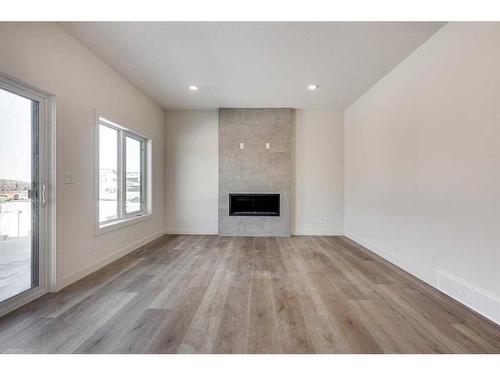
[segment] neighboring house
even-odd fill
[[[140,196],[141,186],[140,177],[141,177],[139,172],[128,172],[126,176],[126,184],[127,200],[130,201],[135,202],[139,202],[140,200]]]
[[[99,200],[116,200],[117,188],[117,171],[113,169],[101,169],[100,172],[99,195]]]
[[[116,170],[110,169],[101,169],[100,172],[100,177],[99,194],[100,200],[116,200],[117,188],[118,183],[117,174]],[[140,196],[140,190],[141,186],[140,179],[140,172],[129,172],[126,177],[127,197],[129,199],[135,199],[139,200]]]

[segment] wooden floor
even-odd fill
[[[50,294],[0,319],[0,352],[21,353],[381,353],[500,353],[500,327],[488,321],[446,296],[342,237],[313,237],[267,238],[200,236],[165,236],[56,294]]]

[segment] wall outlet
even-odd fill
[[[240,147],[241,150],[243,150],[245,145],[243,144],[245,143],[240,143],[239,147]]]
[[[316,223],[319,224],[323,224],[327,223],[329,218],[327,217],[316,217],[315,220]]]
[[[265,145],[266,149],[268,149],[269,151],[270,147],[270,143],[266,143]]]

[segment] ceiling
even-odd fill
[[[60,25],[157,103],[166,109],[181,108],[258,107],[330,108],[344,109],[374,84],[445,24],[440,22],[68,22]],[[312,92],[306,88],[310,84],[318,84],[320,88]],[[199,91],[189,91],[189,85],[198,85]]]

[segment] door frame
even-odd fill
[[[0,303],[0,317],[45,294],[56,290],[56,202],[56,162],[55,101],[55,96],[10,76],[0,72],[0,88],[38,102],[38,154],[39,158],[38,169],[40,197],[38,201],[39,214],[38,229],[38,242],[39,246],[38,263],[39,285],[29,289]],[[42,188],[45,194],[44,205],[42,201]]]

